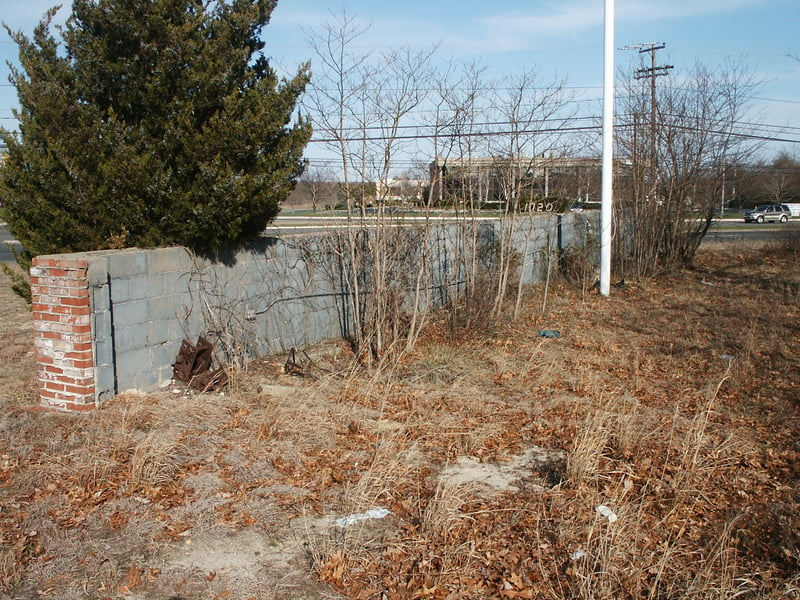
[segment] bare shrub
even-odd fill
[[[598,279],[596,255],[597,249],[589,247],[582,248],[571,246],[562,250],[559,257],[559,272],[563,278],[571,283],[580,287],[582,297],[584,297]]]
[[[623,111],[629,122],[618,130],[621,153],[631,161],[630,177],[624,179],[629,188],[621,197],[621,207],[614,214],[618,233],[614,239],[614,260],[620,271],[636,278],[647,277],[692,264],[713,220],[727,178],[731,178],[738,163],[747,161],[758,149],[758,144],[737,137],[730,124],[745,118],[752,109],[749,99],[760,86],[754,75],[745,71],[741,62],[728,62],[713,69],[699,63],[678,82],[666,77],[657,89],[628,79]]]
[[[766,244],[767,251],[777,255],[790,257],[794,260],[800,259],[800,227],[795,223],[791,223],[782,229],[775,235],[775,238]],[[800,280],[796,277],[788,277],[782,276],[779,286],[783,288],[785,302],[796,302],[800,297]]]
[[[497,316],[493,305],[490,300],[495,284],[489,276],[483,276],[475,281],[473,285],[464,291],[463,295],[453,300],[445,309],[448,319],[451,334],[456,338],[461,336],[490,335],[496,332],[501,321]]]

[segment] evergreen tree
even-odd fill
[[[49,10],[30,38],[5,26],[18,45],[21,69],[12,68],[11,82],[17,87],[19,132],[1,131],[9,152],[0,173],[3,214],[12,233],[32,255],[131,246],[185,245],[202,252],[252,241],[275,216],[303,170],[302,152],[312,133],[309,123],[294,116],[297,102],[310,78],[305,64],[292,79],[279,81],[262,52],[261,34],[278,0],[75,0],[59,41],[49,32],[56,9]]]

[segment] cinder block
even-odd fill
[[[100,288],[93,288],[91,295],[91,307],[94,315],[105,314],[109,312],[111,305],[108,293],[108,287],[106,286]]]
[[[156,274],[151,275],[143,275],[133,276],[127,279],[130,292],[129,299],[133,301],[147,299],[164,294],[164,284],[163,279]]]
[[[148,300],[129,301],[118,304],[112,294],[112,302],[114,303],[113,314],[114,327],[124,327],[128,326],[141,325],[147,322],[149,318],[148,311]]]
[[[108,264],[108,271],[112,279],[121,278],[127,278],[146,274],[148,271],[148,250],[132,249],[117,252],[119,253],[108,254],[107,258]]]
[[[102,312],[96,312],[93,314],[92,329],[92,337],[96,344],[104,342],[111,339],[113,333],[111,325],[110,311],[104,311]]]
[[[114,338],[114,347],[118,357],[133,350],[141,349],[147,347],[147,327],[139,324],[123,326],[115,326]]]
[[[145,348],[122,352],[116,352],[117,364],[117,388],[120,392],[130,390],[144,390],[153,389],[157,382],[157,375],[153,373],[154,366],[152,363],[151,353],[149,349]]]
[[[132,297],[129,277],[116,277],[111,279],[108,292],[109,297],[112,304],[116,305],[120,303],[129,302]]]
[[[175,296],[178,291],[182,290],[178,277],[178,272],[174,271],[167,272],[154,272],[151,277],[153,280],[153,290],[157,289],[162,291],[157,295]]]
[[[191,266],[191,257],[189,253],[185,248],[179,247],[166,248],[156,249],[149,251],[148,262],[149,267],[147,272],[163,274],[171,272],[175,272],[188,271]]]
[[[113,363],[98,363],[95,369],[95,393],[100,400],[104,400],[113,397],[115,390],[115,376]]]
[[[169,322],[165,321],[152,321],[144,328],[146,335],[146,346],[150,348],[170,342],[176,341],[174,334],[174,328],[169,328]],[[180,342],[182,338],[178,337],[176,342]]]
[[[165,381],[163,374],[165,372],[170,372],[166,379],[167,380],[171,379],[172,364],[173,364],[180,348],[180,339],[172,342],[166,342],[156,345],[150,347],[150,361],[151,369],[154,370],[153,378],[159,385]]]
[[[94,354],[95,366],[99,368],[102,365],[111,365],[113,361],[114,348],[111,337],[100,340],[95,340],[94,347]]]
[[[176,319],[177,311],[176,312],[175,298],[172,296],[158,295],[160,296],[152,296],[147,299],[147,305],[148,321],[155,321],[162,322]]]

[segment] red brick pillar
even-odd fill
[[[43,407],[57,410],[74,411],[90,410],[95,408],[95,387],[91,311],[87,261],[55,256],[34,257],[31,273],[32,309],[34,323],[40,400]]]

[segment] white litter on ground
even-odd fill
[[[381,519],[387,516],[391,512],[387,509],[383,508],[374,508],[362,513],[356,513],[335,520],[334,524],[340,527],[347,527],[364,520],[377,519]]]
[[[601,504],[595,508],[596,512],[602,516],[607,518],[610,523],[616,522],[618,519],[617,515],[608,507]]]

